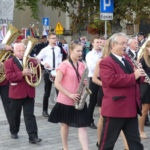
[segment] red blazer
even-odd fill
[[[104,95],[102,103],[102,115],[108,117],[116,117],[121,118],[132,117],[136,117],[138,111],[140,114],[140,96],[139,85],[139,81],[136,81],[135,76],[133,72],[133,67],[132,63],[128,61],[129,66],[130,74],[124,66],[114,55],[110,54],[111,55],[103,59],[100,63],[100,75],[102,82]]]
[[[31,85],[28,85],[26,81],[25,80],[25,79],[22,74],[22,71],[23,69],[21,65],[17,59],[18,58],[15,57],[11,58],[6,61],[5,61],[4,65],[5,69],[6,77],[10,84],[9,85],[9,97],[15,99],[22,99],[27,97],[27,96],[31,98],[34,98],[35,96],[35,88],[30,86]]]
[[[8,84],[8,80],[6,78],[4,81],[0,83],[0,86],[4,86]]]

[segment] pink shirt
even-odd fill
[[[62,72],[63,76],[61,82],[62,87],[71,93],[74,94],[76,93],[78,88],[79,84],[76,73],[74,69],[70,63],[66,60],[61,63],[57,69],[57,71],[60,70]],[[60,91],[57,98],[57,102],[67,105],[75,106],[74,105],[74,101],[67,96],[61,92]],[[81,62],[77,62],[79,63],[79,67],[78,69],[80,76],[81,77],[83,73],[85,67],[83,63]]]

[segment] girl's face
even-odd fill
[[[71,51],[71,55],[73,59],[78,60],[82,57],[82,53],[83,47],[80,45],[76,45],[74,49],[72,50]]]
[[[150,46],[149,46],[147,47],[146,48],[146,49],[148,53],[149,57],[150,55]]]

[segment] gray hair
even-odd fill
[[[14,46],[14,51],[16,48],[16,46],[21,45],[25,46],[23,47],[26,48],[26,45],[23,43],[16,43],[12,46]]]
[[[118,41],[118,37],[121,36],[126,37],[128,40],[128,36],[124,33],[121,32],[113,34],[110,38],[111,39],[111,43],[117,43]]]
[[[130,45],[131,44],[133,40],[138,40],[134,37],[129,39],[127,44]]]

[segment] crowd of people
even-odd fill
[[[96,36],[92,38],[91,42],[87,41],[86,37],[82,37],[77,40],[73,41],[68,45],[65,40],[58,41],[56,33],[50,32],[48,36],[44,36],[40,42],[35,45],[30,55],[29,59],[35,58],[34,63],[41,64],[44,75],[44,89],[42,114],[49,122],[56,123],[61,123],[60,131],[62,140],[63,150],[69,150],[68,141],[69,127],[73,127],[78,128],[78,136],[83,150],[89,150],[87,127],[94,129],[97,129],[97,141],[95,141],[98,150],[113,150],[115,143],[117,140],[119,135],[121,134],[124,144],[124,150],[143,150],[144,148],[140,138],[144,139],[148,138],[144,131],[144,125],[150,126],[148,116],[150,101],[149,89],[150,65],[150,41],[145,40],[143,33],[139,33],[136,37],[129,37],[123,33],[115,33],[106,40],[102,37]],[[24,120],[29,139],[29,143],[36,144],[42,141],[41,140],[38,135],[38,129],[34,113],[35,93],[35,88],[28,84],[25,77],[34,74],[30,68],[24,68],[23,61],[22,62],[27,45],[23,40],[14,44],[13,47],[6,44],[0,44],[0,49],[4,51],[10,51],[14,54],[4,62],[0,62],[0,72],[5,71],[5,76],[4,80],[0,82],[0,93],[10,130],[11,138],[18,139],[18,134],[20,126],[20,116],[23,107]],[[89,87],[91,92],[88,104],[86,101],[82,110],[77,110],[74,106],[75,103],[80,103],[82,95],[77,92],[86,66],[88,69],[88,73],[82,84]],[[51,93],[52,83],[56,89],[57,101],[50,113],[48,109],[50,93]],[[99,110],[99,119],[97,125],[95,124],[93,114],[96,107],[97,106]],[[149,77],[145,79],[145,73]]]

